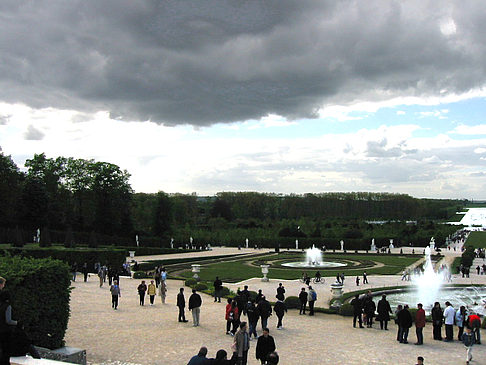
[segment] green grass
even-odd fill
[[[486,232],[475,231],[470,233],[466,242],[466,245],[471,245],[475,247],[476,248],[486,248]]]
[[[344,272],[346,276],[351,276],[362,275],[364,270],[370,275],[391,275],[401,273],[405,267],[413,263],[422,257],[415,256],[382,255],[348,254],[346,255],[325,255],[325,260],[330,260],[335,259],[356,261],[363,260],[369,261],[370,260],[384,264],[386,266],[374,268],[363,268],[355,269],[343,267],[338,269],[320,270],[323,276],[334,277],[338,273]],[[235,282],[248,279],[254,277],[262,277],[261,268],[252,264],[256,259],[246,258],[245,259],[209,264],[202,266],[200,276],[203,281],[211,281],[217,276],[224,281],[231,282]],[[278,267],[270,268],[268,277],[274,279],[286,279],[291,280],[301,278],[303,270],[301,269],[282,268]],[[260,261],[264,259],[268,262],[274,260],[280,260],[284,257],[275,254],[262,257]],[[181,277],[190,277],[193,275],[189,269],[181,273]],[[312,270],[306,270],[311,277],[316,273]],[[291,257],[286,256],[285,259],[292,261]]]

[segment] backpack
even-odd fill
[[[312,300],[315,301],[317,300],[317,293],[314,291],[311,292]]]

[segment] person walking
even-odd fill
[[[259,289],[255,299],[256,304],[258,305],[258,304],[264,295],[263,296],[262,289]]]
[[[469,326],[467,326],[465,331],[462,336],[462,341],[464,345],[466,348],[466,364],[469,364],[472,359],[472,350],[473,346],[476,342],[476,339],[474,334]]]
[[[154,284],[154,280],[151,280],[151,282],[148,286],[147,288],[147,292],[149,296],[150,301],[150,305],[152,306],[154,305],[154,301],[156,294],[156,285]]]
[[[455,315],[455,311],[450,302],[448,301],[445,303],[446,307],[444,311],[444,321],[445,325],[446,337],[445,342],[449,342],[453,341],[453,328]]]
[[[466,322],[466,316],[467,314],[465,306],[460,306],[460,308],[456,311],[455,318],[455,322],[458,328],[458,340],[462,342],[462,335],[464,332],[464,326]]]
[[[441,329],[443,322],[443,312],[439,302],[435,302],[433,307],[431,311],[432,320],[433,324],[433,339],[436,340],[442,340]]]
[[[86,261],[83,265],[82,269],[84,277],[84,282],[87,282],[88,276],[88,265]]]
[[[305,315],[306,306],[307,302],[308,294],[305,290],[305,288],[301,288],[301,292],[299,294],[300,307],[299,312],[300,315]]]
[[[257,336],[258,338],[256,329],[258,321],[259,316],[258,311],[255,304],[255,300],[254,299],[250,299],[249,303],[246,310],[247,310],[247,315],[249,323],[249,336],[251,341],[251,337],[253,333],[256,340]]]
[[[77,281],[76,280],[77,273],[78,267],[77,262],[74,262],[71,267],[72,279],[73,282]]]
[[[267,327],[268,322],[268,318],[272,315],[272,309],[270,303],[267,301],[265,296],[263,296],[257,306],[258,312],[261,319],[261,321],[262,329]]]
[[[161,278],[161,271],[159,266],[156,266],[154,274],[154,278],[156,287],[157,289],[160,284]]]
[[[423,328],[425,327],[426,321],[426,316],[422,303],[418,303],[417,305],[418,309],[416,313],[415,321],[416,333],[417,341],[414,345],[423,345]]]
[[[231,335],[229,334],[234,335],[231,331],[231,326],[232,326],[235,315],[234,311],[233,310],[233,304],[232,306],[233,300],[230,298],[227,299],[227,304],[225,310],[226,330],[226,334]]]
[[[139,303],[140,306],[144,306],[144,302],[145,294],[147,290],[147,286],[145,283],[145,281],[141,281],[141,283],[137,288],[138,293],[140,298]]]
[[[121,297],[121,291],[117,280],[114,280],[113,283],[110,288],[110,292],[112,296],[112,308],[115,310],[117,310],[118,305],[119,297]]]
[[[161,299],[162,304],[165,304],[167,292],[167,286],[166,281],[161,280],[160,284],[159,285],[159,295]]]
[[[317,295],[316,291],[311,287],[313,286],[309,286],[308,296],[309,312],[309,316],[313,316],[314,314],[314,306],[317,299]]]
[[[192,311],[193,321],[193,326],[195,327],[199,326],[200,312],[202,303],[202,299],[200,295],[196,292],[196,289],[192,289],[192,293],[189,299],[188,307],[189,311]]]
[[[237,365],[246,365],[247,363],[248,353],[250,346],[249,336],[247,332],[247,322],[241,322],[239,326],[239,330],[235,333],[234,344],[235,351],[237,355]]]
[[[368,281],[366,270],[364,273],[363,271],[363,285],[366,284],[370,283]]]
[[[391,309],[390,305],[386,298],[386,295],[383,294],[381,299],[378,301],[377,310],[378,314],[377,319],[380,323],[380,329],[383,330],[388,330],[387,325],[388,327],[388,322],[390,319],[390,314],[392,314],[393,313]]]
[[[230,334],[233,336],[235,335],[239,327],[240,321],[241,313],[237,305],[237,302],[233,299],[231,303],[231,308],[230,315],[232,327]]]
[[[213,284],[214,286],[214,302],[221,302],[221,300],[223,288],[222,282],[219,278],[217,276]]]
[[[97,275],[99,279],[99,287],[101,288],[103,285],[103,268],[100,266],[98,269]]]
[[[283,329],[282,319],[287,311],[287,308],[283,300],[278,299],[275,305],[274,306],[274,311],[278,319],[277,328],[277,330],[279,330]]]
[[[261,364],[266,364],[267,358],[269,354],[273,352],[276,348],[274,338],[269,335],[269,329],[264,327],[263,333],[258,339],[256,347],[256,360],[260,360]]]
[[[398,320],[400,328],[400,340],[399,342],[404,344],[408,344],[408,336],[409,330],[412,326],[413,322],[411,314],[408,309],[409,307],[408,305],[404,305],[403,309],[398,313]]]
[[[177,295],[177,299],[176,304],[179,310],[178,318],[178,322],[184,322],[184,323],[188,322],[185,317],[185,311],[184,313],[185,305],[184,288],[180,288],[180,292]]]

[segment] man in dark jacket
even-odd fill
[[[284,316],[285,312],[287,312],[287,309],[285,304],[283,301],[279,299],[274,306],[274,311],[278,319],[277,328],[279,330],[283,328],[282,320]]]
[[[258,338],[256,349],[256,356],[257,360],[260,360],[261,364],[265,364],[266,362],[267,356],[276,349],[275,344],[273,337],[269,335],[269,329],[264,327],[263,331],[263,335]]]
[[[393,313],[390,306],[389,302],[386,299],[386,295],[382,295],[382,299],[378,302],[377,310],[378,314],[378,319],[380,323],[380,329],[383,330],[383,329],[388,330],[387,326],[388,322],[390,319],[390,314]]]
[[[223,287],[223,283],[217,276],[214,282],[214,290],[215,288],[214,297],[214,302],[219,301],[217,302],[221,302],[222,293]]]
[[[373,300],[371,295],[367,295],[363,306],[363,310],[366,315],[366,323],[368,328],[372,328],[373,318],[375,314],[376,306]]]
[[[400,330],[400,343],[402,343],[407,344],[407,342],[409,330],[412,326],[413,322],[411,314],[409,311],[409,307],[408,305],[404,305],[403,309],[397,314]]]
[[[208,360],[206,356],[208,351],[206,347],[201,347],[197,355],[193,356],[188,363],[188,365],[204,365],[208,363]]]
[[[264,295],[257,306],[257,309],[261,319],[262,329],[267,328],[268,319],[271,315],[272,313],[272,309],[270,304],[266,299]]]
[[[299,292],[300,308],[299,314],[303,314],[305,315],[306,306],[307,302],[307,298],[308,294],[305,290],[305,288],[302,288],[300,294]]]
[[[353,327],[356,327],[356,321],[358,320],[360,329],[365,327],[362,324],[362,304],[358,294],[357,293],[355,297],[350,303],[353,307]]]
[[[283,283],[279,283],[279,285],[276,291],[277,291],[276,298],[283,301],[285,298],[285,289],[282,284]]]
[[[189,322],[185,319],[185,315],[184,311],[185,305],[184,288],[180,288],[180,291],[177,296],[177,302],[176,304],[179,309],[179,313],[178,320],[180,322]]]
[[[241,299],[244,304],[243,305],[243,313],[245,316],[247,312],[246,311],[250,297],[250,293],[248,289],[248,285],[245,285],[243,290],[242,290],[240,294],[242,299]]]
[[[257,336],[256,328],[259,317],[258,309],[256,308],[254,299],[250,299],[247,306],[247,313],[249,324],[249,336],[251,339],[252,333],[254,336],[256,340]]]
[[[201,304],[202,306],[202,301],[201,297],[197,292],[196,294],[196,289],[192,289],[192,293],[189,299],[188,308],[192,312],[193,320],[193,325],[194,327],[199,326],[200,310]]]

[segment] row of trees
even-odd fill
[[[328,238],[367,239],[371,237],[401,237],[406,240],[440,233],[431,221],[449,217],[463,205],[464,201],[450,200],[418,199],[402,194],[374,193],[333,193],[289,195],[248,192],[224,192],[211,197],[201,197],[194,194],[168,194],[160,192],[154,194],[134,193],[129,183],[130,174],[111,163],[61,157],[48,158],[43,154],[37,154],[25,162],[26,172],[20,171],[9,155],[0,154],[0,229],[12,231],[20,229],[33,234],[38,227],[43,232],[66,232],[65,241],[69,243],[74,231],[76,237],[91,237],[87,241],[99,241],[101,237],[130,237],[132,242],[138,234],[142,243],[150,241],[152,245],[168,244],[170,237],[187,241],[190,236],[197,237],[209,243],[212,239],[222,242],[250,237],[254,240],[284,238]],[[402,222],[385,225],[364,222],[368,220],[389,220]],[[405,225],[404,220],[417,220],[419,225]]]

